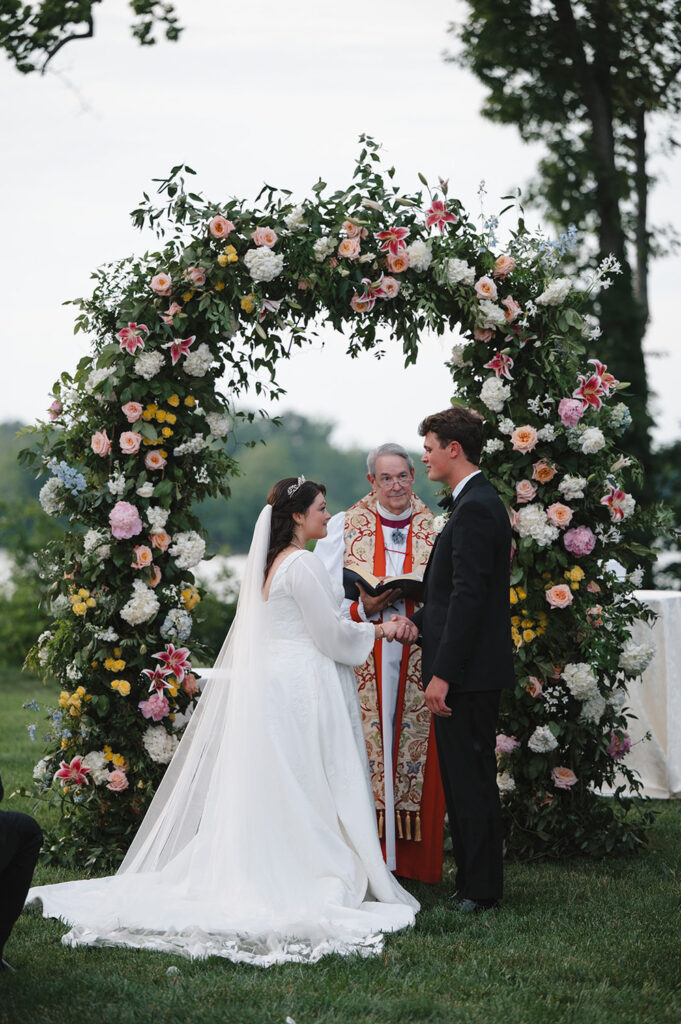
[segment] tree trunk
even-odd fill
[[[645,109],[642,104],[637,110],[634,141],[635,163],[636,225],[635,229],[636,247],[636,266],[635,291],[645,325],[649,318],[648,287],[648,270],[650,249],[647,225],[648,180],[646,168],[646,136]]]

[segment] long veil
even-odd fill
[[[186,728],[181,741],[134,839],[118,870],[118,874],[159,871],[188,846],[197,834],[206,811],[211,792],[211,780],[220,768],[219,748],[227,734],[232,745],[230,763],[243,765],[253,761],[255,735],[248,726],[257,728],[255,720],[261,709],[257,682],[261,675],[262,644],[264,627],[264,603],[262,593],[265,563],[269,544],[272,508],[267,504],[261,511],[255,526],[241,587],[235,617],[195,711]],[[234,749],[242,744],[247,750]]]

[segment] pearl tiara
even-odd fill
[[[287,494],[290,499],[295,492],[299,489],[302,484],[306,482],[305,477],[301,475],[297,479],[297,483],[290,485],[287,490]]]

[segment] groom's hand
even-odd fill
[[[373,597],[367,593],[361,584],[357,583],[359,593],[364,612],[368,619],[372,619],[381,613],[398,599],[400,592],[399,588],[386,591],[379,596]]]
[[[433,714],[443,717],[451,717],[452,712],[445,702],[449,689],[449,684],[444,680],[437,676],[433,676],[425,691],[425,700],[426,704]]]
[[[409,619],[403,616],[392,614],[389,620],[397,624],[397,630],[395,634],[395,639],[404,644],[411,644],[418,638],[418,627]]]

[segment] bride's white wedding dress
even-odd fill
[[[263,966],[286,961],[315,961],[325,953],[380,952],[383,933],[411,925],[419,905],[395,880],[384,864],[377,835],[353,665],[364,662],[373,644],[372,625],[351,623],[340,616],[341,597],[320,561],[306,550],[291,554],[277,567],[266,602],[260,590],[270,522],[267,505],[258,520],[235,623],[164,780],[117,875],[32,888],[27,903],[41,900],[45,916],[60,917],[72,927],[62,941],[70,945],[119,945],[178,953],[193,957],[216,955]]]

